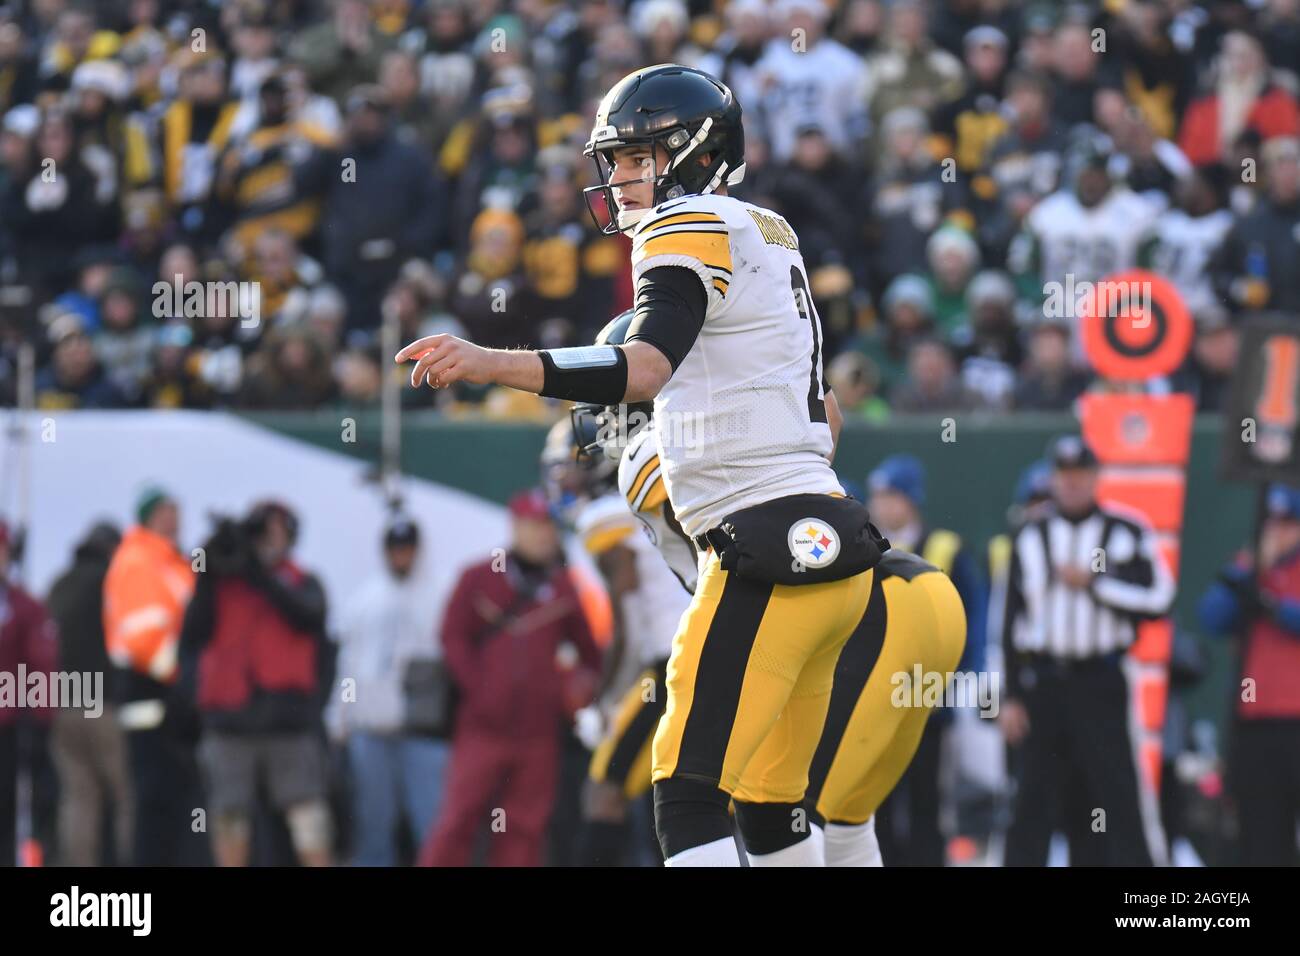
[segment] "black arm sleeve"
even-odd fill
[[[637,283],[634,317],[625,341],[644,340],[659,349],[669,361],[675,372],[693,345],[704,323],[707,305],[707,295],[700,277],[691,269],[681,266],[659,266],[646,270]]]

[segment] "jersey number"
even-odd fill
[[[818,317],[802,271],[797,266],[791,265],[791,282],[796,308],[801,319],[809,321],[812,337],[812,349],[809,392],[807,400],[810,422],[828,423],[828,419],[824,400],[821,396],[817,374],[821,347],[820,336],[820,321]]]

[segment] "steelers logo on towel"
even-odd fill
[[[840,553],[840,542],[838,533],[821,519],[805,518],[791,526],[788,535],[788,545],[792,556],[806,567],[813,568],[823,568],[833,563]]]

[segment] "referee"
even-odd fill
[[[1174,596],[1173,578],[1157,556],[1151,530],[1128,516],[1098,505],[1095,494],[1098,470],[1097,458],[1080,438],[1068,435],[1050,445],[1051,502],[1020,529],[1014,540],[1004,619],[1006,697],[998,719],[1010,744],[1021,748],[1021,772],[1005,856],[1006,865],[1044,865],[1054,828],[1068,834],[1072,864],[1139,865],[1164,864],[1164,841],[1153,796],[1140,787],[1132,726],[1134,715],[1125,651],[1133,641],[1137,621],[1166,614]]]

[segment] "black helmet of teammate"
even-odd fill
[[[644,426],[650,422],[653,411],[653,402],[647,401],[614,405],[576,403],[571,410],[573,436],[580,457],[601,458],[617,463],[628,441]],[[620,345],[624,343],[634,315],[633,310],[627,310],[614,318],[598,333],[594,344]]]
[[[669,158],[666,170],[653,169],[654,206],[681,196],[713,193],[720,185],[737,185],[744,177],[744,139],[740,106],[729,87],[708,74],[679,64],[660,64],[628,74],[608,91],[598,107],[592,134],[583,152],[596,163],[600,184],[583,190],[593,219],[601,226],[591,202],[592,192],[602,196],[610,220],[601,230],[609,235],[631,228],[635,221],[624,215],[622,222],[612,193],[613,149],[639,145],[648,146],[654,156],[656,144],[664,148]]]

